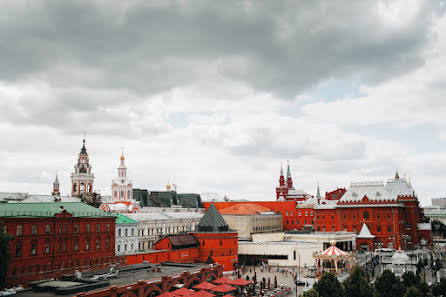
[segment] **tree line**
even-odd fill
[[[446,297],[446,278],[442,278],[440,282],[430,287],[412,272],[405,272],[401,279],[389,270],[386,270],[376,279],[373,285],[370,281],[369,276],[363,267],[359,266],[355,266],[350,273],[347,279],[341,284],[336,277],[336,276],[330,273],[325,273],[313,287],[312,289],[304,293],[301,297],[428,297],[432,296],[439,297]]]

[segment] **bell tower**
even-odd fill
[[[60,185],[58,179],[58,174],[56,174],[56,176],[55,180],[53,184],[53,190],[51,195],[56,196],[60,196]]]
[[[83,145],[79,154],[78,161],[74,166],[74,171],[71,175],[71,183],[72,181],[71,190],[71,195],[74,197],[90,197],[94,195],[93,186],[94,179],[94,175],[91,170],[92,170],[92,166],[89,162],[89,156],[86,149],[85,142],[85,137],[84,135]]]

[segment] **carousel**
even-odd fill
[[[351,253],[343,251],[336,247],[336,242],[333,238],[330,242],[331,246],[327,249],[321,252],[314,252],[312,257],[316,259],[315,260],[317,269],[316,273],[316,277],[319,278],[326,272],[332,273],[338,275],[343,271],[351,269],[352,265],[355,260],[355,256]]]

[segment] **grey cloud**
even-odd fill
[[[0,80],[14,81],[31,77],[45,77],[50,83],[72,86],[89,84],[93,88],[124,88],[144,94],[159,92],[177,86],[206,80],[211,75],[224,75],[242,81],[255,88],[275,92],[287,98],[292,98],[306,88],[332,76],[358,76],[367,81],[375,82],[409,71],[423,63],[420,53],[427,42],[433,13],[438,8],[435,1],[426,1],[415,18],[400,28],[387,27],[380,23],[374,9],[375,1],[335,1],[303,2],[287,1],[263,3],[246,1],[235,1],[167,2],[162,5],[149,5],[145,2],[136,2],[132,5],[117,4],[112,7],[106,2],[76,1],[34,1],[29,7],[4,13],[7,17],[0,18],[0,63]],[[94,80],[80,76],[67,81],[59,72],[51,74],[52,69],[73,63],[98,74]],[[238,56],[244,67],[210,69],[214,61]]]

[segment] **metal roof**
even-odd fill
[[[138,222],[126,216],[119,213],[115,213],[113,214],[117,217],[116,218],[115,224],[137,224]]]
[[[48,203],[44,202],[38,203],[4,203],[0,204],[0,217],[53,217],[54,215],[62,213],[65,210],[74,216],[72,217],[113,217],[113,215],[102,211],[89,205],[79,202],[54,202]]]

